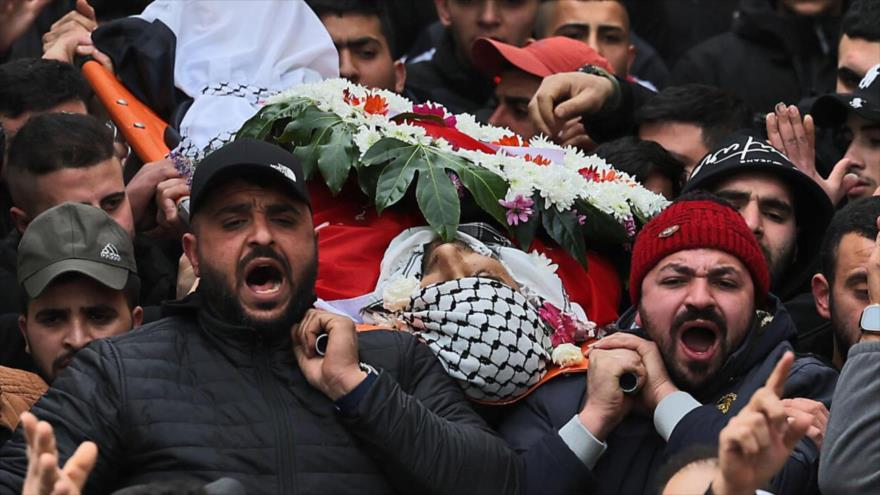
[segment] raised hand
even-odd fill
[[[784,465],[798,440],[802,438],[810,427],[812,418],[806,414],[788,415],[780,397],[794,359],[793,353],[787,351],[777,364],[763,387],[756,391],[747,405],[728,424],[721,432],[719,440],[719,469],[712,483],[712,491],[718,495],[737,494],[754,494],[756,489],[762,488]]]
[[[846,158],[841,159],[833,168],[827,179],[823,178],[816,169],[815,158],[815,127],[812,116],[807,115],[802,120],[798,109],[795,105],[787,106],[780,102],[773,112],[767,114],[765,121],[766,128],[769,140],[772,146],[787,156],[798,169],[811,178],[825,191],[834,205],[838,204],[852,187],[856,185],[859,180],[857,175],[850,172],[850,160]]]
[[[83,442],[65,464],[63,468],[58,467],[58,454],[51,425],[43,421],[39,421],[32,413],[26,412],[21,415],[21,421],[27,445],[28,468],[22,491],[22,495],[79,495],[97,459],[97,446],[92,442]]]
[[[614,94],[614,84],[605,77],[577,72],[555,74],[545,77],[529,104],[529,115],[541,133],[552,139],[559,138],[565,124],[569,121],[585,113],[598,112]]]
[[[309,383],[334,401],[351,391],[366,378],[366,373],[359,368],[358,342],[354,322],[346,317],[323,311],[311,309],[306,314],[302,321],[291,330],[294,343],[294,352],[301,370]],[[327,344],[324,356],[319,355],[315,349],[316,338],[323,333],[327,334]]]
[[[12,44],[28,30],[42,10],[52,1],[50,0],[4,0],[0,5],[0,52],[4,52],[10,48]]]

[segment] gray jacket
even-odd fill
[[[840,375],[834,395],[830,419],[820,458],[819,485],[823,495],[869,493],[880,493],[880,406],[877,401],[880,396],[880,342],[860,343],[850,349],[846,363]]]

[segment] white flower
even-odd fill
[[[542,253],[537,251],[533,251],[529,253],[531,261],[535,267],[544,272],[548,275],[554,275],[558,269],[558,265],[554,264],[551,259]]]
[[[353,139],[360,152],[361,157],[377,142],[382,139],[382,135],[372,127],[368,126],[362,126],[353,137]]]
[[[551,358],[554,363],[562,367],[574,366],[581,363],[584,357],[580,348],[574,344],[568,343],[564,343],[555,347],[552,352]]]
[[[405,278],[399,277],[388,281],[382,291],[383,303],[383,307],[387,310],[393,312],[397,312],[402,310],[409,306],[412,295],[419,289],[420,285],[419,281],[413,277]]]
[[[539,134],[532,137],[528,142],[528,146],[532,148],[549,149],[555,149],[560,150],[564,148],[546,138],[543,134]]]

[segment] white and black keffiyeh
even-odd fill
[[[469,398],[490,402],[511,399],[523,394],[543,377],[549,359],[550,331],[542,322],[537,310],[522,294],[495,280],[483,278],[462,278],[425,287],[413,297],[411,306],[401,314],[401,319],[410,327],[412,332],[424,341],[438,357],[448,374],[457,380]]]

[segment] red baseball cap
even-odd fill
[[[530,42],[521,48],[488,38],[480,38],[475,41],[472,50],[472,60],[479,69],[491,76],[499,75],[506,62],[528,73],[542,78],[557,73],[577,71],[580,67],[590,64],[595,65],[613,73],[612,69],[607,60],[585,43],[566,37],[556,36]]]

